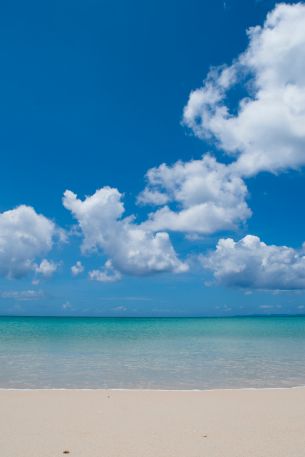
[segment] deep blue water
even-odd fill
[[[156,388],[191,389],[243,387],[272,387],[305,385],[305,317],[187,318],[42,318],[0,317],[0,387],[29,388]]]

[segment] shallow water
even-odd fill
[[[257,387],[287,387],[305,384],[305,317],[194,318],[43,318],[0,317],[0,388],[144,388],[191,389]]]

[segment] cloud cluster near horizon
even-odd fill
[[[181,273],[188,270],[188,266],[179,260],[171,243],[168,233],[164,232],[153,232],[143,228],[135,223],[133,216],[123,218],[124,208],[122,196],[118,190],[110,187],[105,187],[96,191],[93,195],[81,200],[72,192],[67,190],[64,194],[63,203],[66,209],[70,210],[78,223],[83,235],[82,252],[87,253],[101,250],[108,258],[103,268],[89,273],[91,279],[106,282],[114,281],[120,279],[122,273],[139,276],[163,272]]]
[[[38,213],[30,206],[22,205],[14,209],[0,213],[0,276],[11,279],[25,277],[28,273],[33,272],[46,277],[50,277],[57,269],[57,265],[53,262],[42,258],[50,252],[54,244],[56,238],[62,237],[63,232],[57,228],[53,222],[44,216]],[[36,262],[39,258],[39,263]]]
[[[148,219],[142,226],[154,230],[167,230],[188,233],[210,234],[223,230],[233,230],[250,216],[251,211],[246,204],[247,188],[243,180],[233,172],[230,166],[220,163],[213,157],[207,154],[199,160],[192,160],[188,162],[179,161],[171,166],[163,164],[156,168],[150,169],[147,173],[147,186],[138,198],[138,203],[162,206],[150,214]],[[169,207],[169,202],[178,205],[178,210],[174,210]]]
[[[215,251],[206,255],[201,257],[201,261],[204,267],[213,271],[216,283],[227,286],[265,290],[292,290],[305,288],[305,246],[298,250],[284,246],[268,245],[261,241],[259,237],[251,235],[247,235],[236,243],[232,238],[222,239],[219,240]]]
[[[191,92],[183,113],[183,122],[199,138],[211,141],[229,157],[225,164],[209,153],[199,159],[160,165],[147,171],[145,189],[137,196],[137,203],[148,208],[148,217],[139,224],[134,215],[126,216],[122,195],[117,188],[103,187],[81,200],[73,191],[65,190],[63,204],[77,222],[82,238],[81,251],[83,255],[95,254],[106,257],[101,268],[89,271],[88,279],[108,283],[119,281],[123,275],[143,276],[165,272],[183,273],[189,270],[188,261],[179,258],[170,239],[169,232],[206,236],[225,231],[233,231],[244,225],[252,213],[248,205],[246,180],[263,171],[274,173],[303,166],[305,161],[305,4],[278,4],[268,15],[264,24],[250,29],[248,48],[229,65],[212,68],[200,88]],[[215,251],[200,257],[203,267],[213,273],[217,283],[236,287],[271,290],[305,289],[305,265],[303,248],[298,250],[283,246],[268,246],[257,237],[249,235],[236,242],[230,238],[219,240]],[[51,276],[56,270],[58,265],[44,257],[52,250],[59,230],[54,223],[27,205],[0,214],[0,275],[9,278],[22,277],[30,273]],[[230,92],[237,87],[244,94],[235,107],[231,107]],[[83,273],[84,267],[80,259],[71,268],[72,275],[76,277]]]

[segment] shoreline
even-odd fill
[[[22,392],[43,391],[60,391],[58,392],[65,391],[72,391],[79,392],[77,391],[100,392],[108,391],[119,392],[185,392],[219,392],[226,391],[230,392],[241,391],[265,391],[282,390],[286,390],[305,389],[305,385],[295,385],[297,386],[281,387],[245,387],[219,388],[197,389],[177,389],[141,388],[108,388],[104,387],[100,388],[81,388],[77,387],[65,388],[52,388],[48,387],[44,388],[19,388],[11,387],[13,388],[0,387],[0,392],[11,391]]]

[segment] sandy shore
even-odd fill
[[[0,390],[0,457],[53,457],[65,455],[88,457],[254,457],[305,457],[305,388],[294,389],[253,390],[183,391],[124,391],[102,390],[91,391],[69,390],[38,390],[28,391]]]

